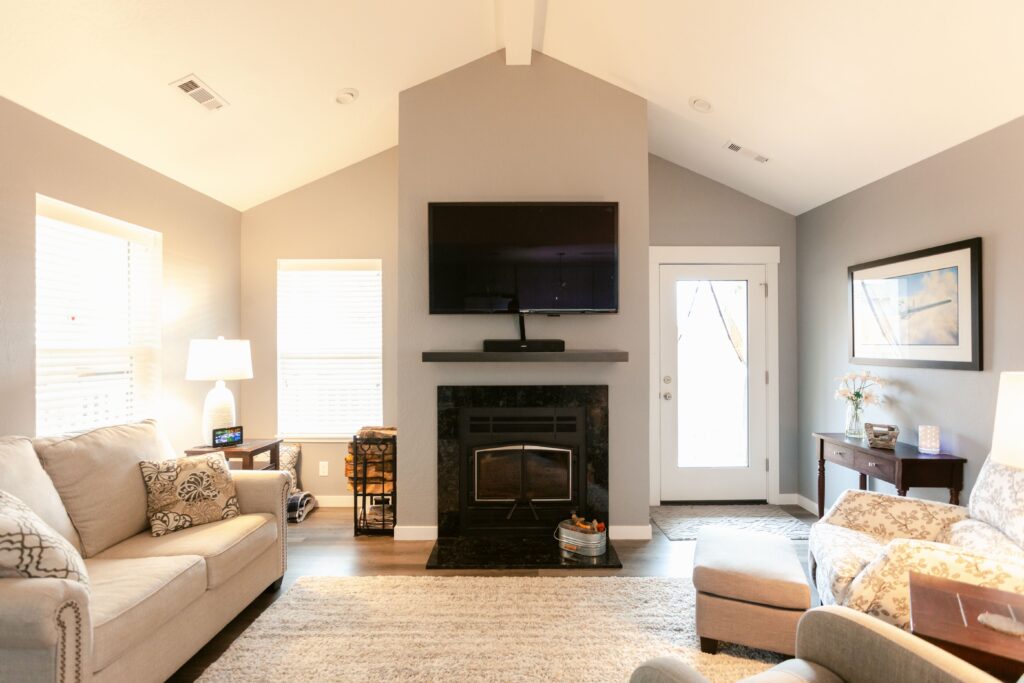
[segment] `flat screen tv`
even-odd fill
[[[614,202],[584,202],[518,203],[430,203],[429,208],[429,297],[431,314],[538,313],[615,313],[618,308],[618,204]]]

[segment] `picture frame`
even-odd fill
[[[982,252],[980,237],[855,265],[848,268],[849,342],[850,363],[911,367],[981,371],[983,366],[982,311]]]

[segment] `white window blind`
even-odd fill
[[[100,426],[127,422],[154,416],[160,392],[160,330],[161,236],[157,233],[38,195],[36,226],[36,431],[39,436],[83,431]]]
[[[348,438],[364,426],[382,424],[382,290],[381,261],[377,259],[341,260],[278,260],[278,431],[281,436],[312,438]]]

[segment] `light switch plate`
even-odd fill
[[[319,476],[328,476],[329,466],[329,461],[319,461]]]

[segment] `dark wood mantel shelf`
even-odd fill
[[[441,362],[476,363],[499,362],[526,363],[534,362],[541,363],[596,363],[629,362],[629,352],[620,350],[569,350],[560,352],[495,352],[473,351],[423,351],[421,361],[434,363]]]

